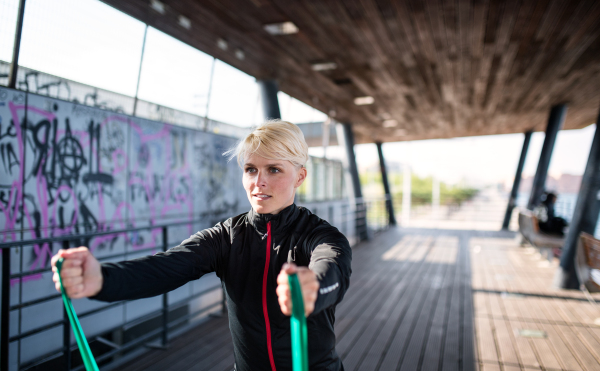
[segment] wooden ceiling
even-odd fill
[[[569,106],[564,129],[580,128],[595,122],[600,103],[600,0],[554,0],[532,1],[504,0],[404,1],[380,0],[163,0],[164,15],[150,7],[150,0],[102,0],[112,6],[259,79],[277,79],[282,91],[326,113],[335,112],[336,121],[353,123],[357,143],[381,142],[524,132],[528,130],[544,131],[551,105],[566,102]],[[273,36],[265,31],[264,24],[292,21],[300,30],[295,35]],[[310,66],[316,62],[335,62],[338,69],[324,72],[314,72]],[[374,105],[355,106],[354,97],[373,96]],[[180,14],[192,21],[190,29],[183,28],[178,22]],[[217,46],[217,39],[227,40],[228,49],[224,51]],[[397,127],[384,127],[383,120],[397,120]],[[242,61],[235,56],[235,49],[243,50],[245,57]]]

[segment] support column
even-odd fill
[[[522,172],[524,165],[530,141],[532,135],[532,131],[529,131],[524,134],[525,136],[523,144],[522,150],[518,164],[517,169],[512,188],[507,207],[502,227],[503,230],[508,230],[512,212],[516,204],[516,200],[522,177]]]
[[[600,122],[600,111],[596,123],[596,129],[582,181],[578,195],[574,212],[565,241],[562,251],[560,265],[555,276],[555,285],[561,288],[565,288],[578,289],[580,284],[575,271],[575,260],[578,240],[580,232],[585,232],[593,235],[597,224],[600,211],[600,130],[597,129]]]
[[[18,69],[18,64],[20,49],[22,31],[25,7],[25,0],[20,0],[19,3],[18,15],[14,40],[13,49],[12,61],[10,66],[8,82],[7,88],[15,89],[16,85]]]
[[[345,148],[346,154],[344,164],[346,174],[348,174],[350,179],[347,183],[351,186],[351,191],[350,196],[354,203],[357,214],[356,219],[356,230],[359,240],[368,240],[366,218],[366,211],[365,204],[363,199],[354,150],[354,139],[351,124],[337,124],[336,127],[338,143]]]
[[[265,120],[274,119],[281,119],[281,115],[277,95],[278,91],[278,83],[274,80],[257,80],[260,87],[263,108],[263,112]]]
[[[388,213],[389,225],[396,225],[396,222],[391,193],[387,175],[387,171],[383,154],[382,149],[382,142],[376,142],[377,149],[379,157],[381,175],[386,199],[386,208]]]
[[[531,210],[540,202],[540,198],[544,190],[546,180],[553,149],[557,135],[563,125],[566,114],[567,108],[566,104],[560,104],[552,107],[551,109],[542,150],[535,175],[527,208]]]

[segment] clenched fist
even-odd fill
[[[292,301],[288,278],[288,274],[296,273],[300,284],[304,305],[305,316],[308,317],[314,310],[315,304],[320,286],[315,273],[306,267],[299,267],[292,263],[284,264],[280,273],[277,279],[278,286],[276,291],[278,296],[278,300],[282,311],[285,315],[291,316],[292,312]]]
[[[60,284],[56,267],[57,260],[62,257],[64,259],[61,270],[61,276],[63,285],[67,294],[71,298],[83,298],[93,296],[99,293],[102,288],[103,280],[100,263],[90,252],[86,246],[65,250],[59,250],[57,254],[52,257],[51,263],[54,274],[53,279],[56,288],[60,293]]]

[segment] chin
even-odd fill
[[[262,205],[252,205],[254,211],[260,214],[267,214],[272,212],[273,210],[273,208],[266,207]]]
[[[254,211],[260,214],[271,214],[277,212],[277,211],[282,209],[282,207],[280,206],[275,206],[257,205],[252,205]]]

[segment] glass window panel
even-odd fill
[[[215,66],[209,108],[208,117],[214,120],[243,127],[249,127],[257,124],[261,122],[263,117],[261,104],[259,94],[259,88],[255,78],[221,61],[217,60]]]
[[[288,121],[294,123],[322,122],[327,119],[327,115],[292,97],[285,93],[280,91],[278,94],[278,98],[282,120]]]
[[[19,61],[20,65],[51,74],[116,92],[132,96],[135,92],[139,67],[143,36],[145,24],[97,0],[27,0],[26,5]]]
[[[146,40],[138,98],[165,106],[192,113],[202,116],[206,115],[206,110],[213,58],[206,54],[154,28],[149,27]]]

